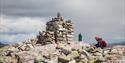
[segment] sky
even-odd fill
[[[75,32],[74,39],[77,40],[78,35],[80,32],[83,36],[83,41],[86,42],[92,43],[96,43],[95,39],[93,38],[96,36],[102,37],[103,39],[109,43],[112,43],[125,41],[125,0],[0,0],[0,42],[9,43],[21,42],[28,39],[35,37],[37,35],[39,31],[43,31],[45,30],[46,22],[51,20],[52,17],[55,17],[57,12],[60,12],[63,17],[64,15],[65,20],[69,20],[68,19],[72,20],[74,24]]]

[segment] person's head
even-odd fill
[[[103,39],[101,37],[97,37],[96,35],[95,39],[98,41],[99,41]]]

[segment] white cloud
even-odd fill
[[[10,18],[6,16],[0,16],[0,40],[2,41],[6,41],[10,42],[14,41],[12,42],[19,41],[20,40],[21,42],[24,38],[24,40],[27,38],[29,38],[34,36],[39,32],[37,31],[41,31],[45,30],[45,23],[46,19],[44,18],[37,18],[25,17],[11,18]]]

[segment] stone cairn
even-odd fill
[[[38,42],[36,43],[39,43],[43,45],[48,44],[57,43],[62,42],[66,42],[73,41],[73,31],[74,33],[73,22],[72,24],[71,20],[69,20],[65,21],[63,17],[62,17],[60,13],[57,13],[57,17],[53,18],[52,19],[52,20],[46,23],[46,31],[40,32],[39,31],[39,36],[36,38],[38,38]]]

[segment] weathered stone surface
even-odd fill
[[[76,63],[76,61],[74,60],[70,61],[67,63]]]
[[[79,51],[71,51],[71,53],[67,56],[70,57],[72,59],[76,58],[80,56],[78,52]]]
[[[95,55],[93,56],[101,56],[102,58],[102,53],[97,52],[93,54]]]
[[[97,48],[93,51],[96,52],[103,53],[103,50],[101,48]]]
[[[118,52],[118,50],[116,49],[112,49],[110,53],[113,54],[117,54]]]
[[[60,61],[58,62],[67,63],[71,60],[71,58],[67,56],[62,53],[61,52],[61,55],[60,55],[58,60]]]
[[[102,49],[94,48],[96,49],[91,48],[91,45],[88,50],[86,47],[85,49],[81,49],[81,46],[78,47],[78,49],[73,49],[75,48],[71,47],[71,44],[64,43],[62,44],[51,44],[40,46],[42,45],[34,45],[34,47],[27,51],[27,50],[22,51],[18,49],[18,47],[15,48],[14,46],[8,48],[7,51],[5,49],[4,53],[6,54],[1,53],[0,57],[0,62],[13,63],[22,63],[20,62],[25,63],[109,63],[113,62],[113,63],[117,62],[116,63],[120,62],[120,61],[124,63],[124,59],[121,57],[123,57],[123,53],[120,53],[122,52],[118,49],[116,49],[120,51],[117,51],[116,53],[115,48],[107,49]],[[100,52],[102,50],[107,52],[105,54]],[[78,45],[78,43],[75,44]],[[113,52],[114,50],[115,52],[115,53]],[[92,51],[87,51],[90,50]],[[74,43],[73,45],[75,45]],[[70,48],[67,48],[68,47]]]

